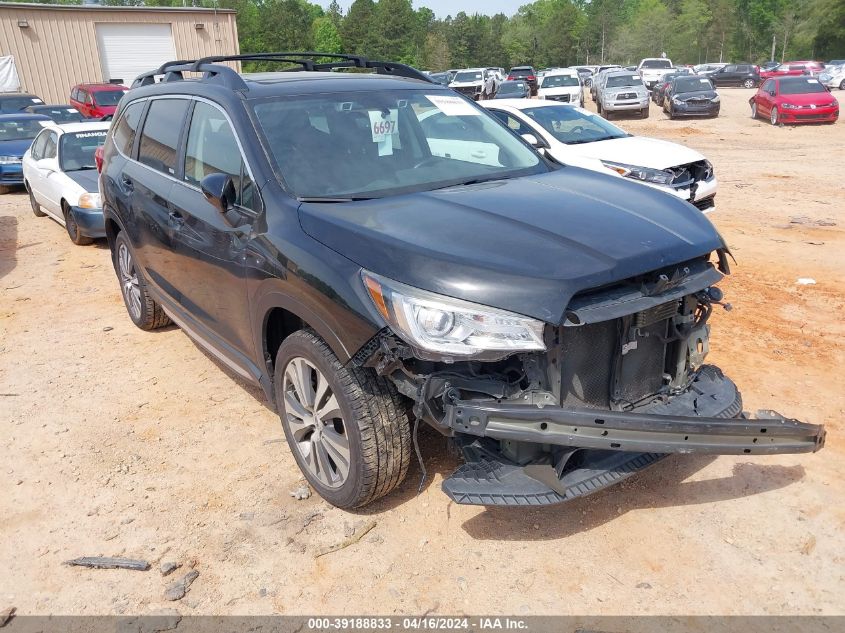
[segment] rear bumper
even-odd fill
[[[87,237],[94,238],[101,238],[106,236],[104,218],[102,209],[89,209],[71,206],[70,210],[82,234]]]

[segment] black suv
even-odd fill
[[[511,68],[506,79],[509,81],[516,81],[523,80],[528,82],[531,96],[536,96],[538,92],[538,81],[536,73],[533,67],[529,66],[519,66]]]
[[[768,453],[814,451],[823,445],[824,429],[769,413],[761,420],[742,419],[738,388],[718,369],[704,362],[708,347],[708,318],[722,295],[715,285],[728,271],[727,248],[710,222],[690,204],[628,180],[546,162],[528,143],[476,104],[406,66],[349,56],[318,64],[305,53],[276,53],[173,62],[140,77],[121,102],[106,143],[100,184],[109,243],[128,313],[138,328],[153,329],[174,322],[242,378],[260,385],[278,411],[293,454],[310,484],[330,503],[347,508],[363,505],[389,492],[405,478],[422,420],[450,439],[466,460],[442,487],[458,503],[528,505],[559,502],[603,488],[671,453]],[[286,71],[242,76],[220,61],[257,60],[293,65]]]
[[[716,87],[737,86],[748,88],[756,88],[760,83],[761,79],[759,73],[759,68],[755,65],[744,63],[739,64],[729,64],[707,75]]]

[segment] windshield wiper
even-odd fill
[[[600,137],[585,139],[581,139],[567,142],[566,144],[571,145],[603,141],[607,140],[611,140],[624,137],[618,136],[604,136]]]
[[[302,203],[338,203],[373,200],[373,197],[298,197],[297,200]]]
[[[476,178],[465,181],[454,183],[449,184],[442,187],[437,187],[428,191],[433,191],[457,187],[466,186],[489,182],[501,180],[505,180],[507,178],[500,176],[494,176],[496,177],[482,178]]]

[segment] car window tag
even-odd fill
[[[461,97],[444,95],[425,95],[426,98],[447,116],[465,116],[470,115],[477,116],[481,113],[469,103]]]
[[[391,109],[387,111],[374,110],[368,111],[370,122],[370,128],[373,142],[378,144],[378,148],[379,156],[393,155],[393,136],[398,133],[398,109]]]

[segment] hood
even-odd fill
[[[698,99],[703,98],[712,99],[717,96],[717,91],[710,89],[705,89],[707,90],[694,91],[674,94],[673,97],[676,97],[680,100],[685,101],[688,99]]]
[[[33,139],[24,139],[22,140],[18,140],[0,141],[0,155],[22,157],[31,144]]]
[[[539,95],[552,95],[573,94],[577,95],[581,93],[581,86],[561,86],[561,87],[539,88]]]
[[[692,149],[672,142],[645,137],[632,136],[572,146],[567,146],[583,155],[613,162],[659,169],[664,169],[703,160],[704,156]]]
[[[81,170],[64,172],[66,176],[82,187],[87,193],[98,193],[98,173],[96,169],[87,169],[85,170]]]
[[[818,106],[826,106],[833,105],[837,102],[834,96],[827,92],[809,93],[789,95],[780,95],[780,103],[788,103],[796,105],[809,105],[814,104]]]
[[[631,93],[640,94],[646,94],[647,90],[644,85],[640,85],[617,87],[606,87],[604,90],[604,96],[614,96],[618,94]]]
[[[339,203],[303,203],[299,210],[303,231],[368,270],[403,283],[437,293],[511,311],[553,323],[560,323],[565,309],[574,294],[705,255],[725,245],[714,227],[696,208],[669,194],[615,177],[568,166],[547,174],[366,201]]]

